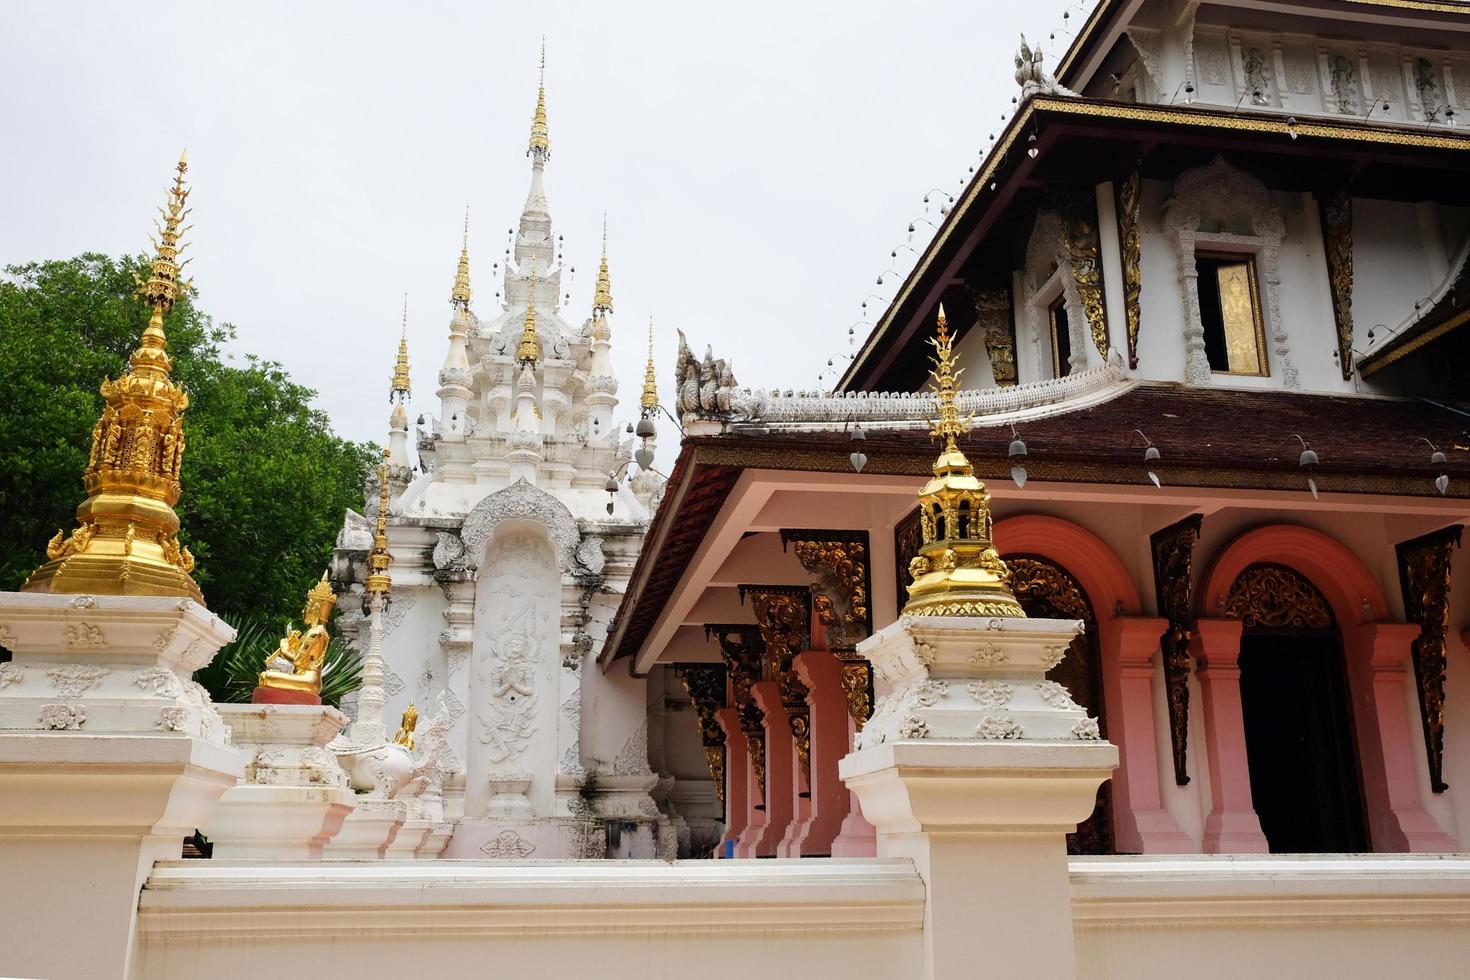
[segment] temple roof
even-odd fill
[[[1441,471],[1450,475],[1448,497],[1470,499],[1470,417],[1422,400],[1201,388],[1169,383],[1143,383],[1110,399],[1017,424],[1027,447],[1028,486],[1046,482],[1149,486],[1138,429],[1160,450],[1161,459],[1151,465],[1167,488],[1194,487],[1307,494],[1306,473],[1299,465],[1300,435],[1320,457],[1312,475],[1323,494],[1346,493],[1439,498],[1432,481]],[[695,437],[685,440],[601,657],[603,663],[636,654],[742,473],[748,469],[852,474],[850,436],[837,429],[742,431]],[[862,476],[915,476],[915,488],[932,467],[934,450],[925,424],[903,428],[868,428],[862,448],[869,458]],[[980,419],[962,443],[978,477],[1009,484],[1011,427]],[[1448,466],[1432,467],[1424,436],[1449,454]]]

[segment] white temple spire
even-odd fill
[[[405,291],[401,337],[390,388],[390,401],[394,403],[390,416],[388,462],[389,466],[407,468],[410,464],[407,447],[408,435],[408,421],[405,403],[411,391],[406,331],[407,325],[407,295]]]

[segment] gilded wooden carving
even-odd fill
[[[1199,537],[1202,520],[1201,514],[1190,516],[1153,534],[1151,544],[1157,610],[1169,623],[1160,640],[1166,695],[1173,767],[1177,785],[1186,785],[1190,779],[1187,770],[1189,699],[1188,683],[1192,665],[1189,649],[1193,631],[1192,566],[1193,551]]]
[[[1225,614],[1231,618],[1241,619],[1246,628],[1328,629],[1334,625],[1334,616],[1326,599],[1312,583],[1293,569],[1272,564],[1257,564],[1246,568],[1232,585],[1226,600]]]
[[[908,569],[923,543],[922,509],[916,508],[896,525],[894,533],[894,554],[895,560],[896,608],[902,610],[908,599],[908,583],[912,580]]]
[[[1420,625],[1420,636],[1413,642],[1412,655],[1432,789],[1437,794],[1449,788],[1443,778],[1445,682],[1452,553],[1460,544],[1463,526],[1455,525],[1400,544],[1397,549],[1401,584],[1407,621]]]
[[[706,635],[717,639],[729,678],[729,694],[732,705],[736,710],[741,730],[747,740],[747,751],[762,801],[766,792],[764,714],[754,702],[752,686],[761,679],[764,645],[758,628],[748,624],[706,624]]]
[[[1353,275],[1352,202],[1348,186],[1342,185],[1326,195],[1320,202],[1325,250],[1337,337],[1340,370],[1344,380],[1351,380],[1353,373],[1353,331],[1352,302]]]
[[[868,536],[866,531],[828,530],[797,530],[783,529],[780,534],[784,547],[790,546],[803,566],[815,579],[811,594],[813,610],[828,633],[828,647],[834,651],[851,651],[872,632],[869,598],[870,582]]]
[[[725,707],[727,682],[725,667],[713,664],[685,664],[676,668],[698,716],[702,742],[716,794],[722,808],[725,804],[725,771],[726,739],[716,717],[716,710]]]
[[[1101,272],[1099,238],[1095,216],[1095,208],[1079,197],[1069,201],[1060,209],[1062,218],[1062,235],[1068,255],[1068,262],[1094,345],[1103,360],[1107,361],[1109,345]]]
[[[981,288],[971,284],[970,289],[976,315],[975,329],[979,331],[991,365],[993,378],[998,386],[1009,386],[1017,384],[1016,341],[1011,295],[1008,288]]]
[[[1141,316],[1141,235],[1140,228],[1141,206],[1141,172],[1137,168],[1117,186],[1117,219],[1123,278],[1129,368],[1138,368],[1138,344]]]
[[[765,648],[765,676],[778,682],[783,708],[786,712],[796,754],[806,783],[810,787],[810,711],[807,701],[808,689],[795,672],[792,660],[808,646],[812,601],[812,589],[799,586],[742,586],[739,591],[743,602],[748,596]]]

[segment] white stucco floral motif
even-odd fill
[[[183,732],[188,730],[188,711],[180,706],[167,706],[160,709],[155,724],[157,730],[167,732]]]
[[[133,684],[157,697],[173,699],[182,694],[182,689],[177,675],[171,668],[156,666],[144,669],[135,674]]]
[[[80,704],[53,704],[42,705],[38,717],[38,722],[41,728],[51,730],[76,730],[81,728],[86,719],[86,711]]]
[[[483,844],[480,849],[488,857],[492,859],[522,859],[530,855],[535,849],[535,845],[526,840],[512,830],[504,830],[496,838]]]
[[[1061,684],[1054,681],[1041,681],[1034,685],[1040,699],[1049,706],[1056,708],[1075,708],[1076,705],[1066,688]]]
[[[1008,715],[991,715],[983,718],[977,728],[976,734],[982,739],[993,740],[1016,740],[1024,737],[1023,727]]]
[[[0,691],[11,685],[20,683],[24,679],[25,669],[13,663],[2,663],[0,667]]]
[[[106,646],[107,640],[99,627],[88,623],[75,623],[67,626],[64,634],[66,647],[74,649],[98,649]]]
[[[982,681],[971,681],[967,688],[974,702],[986,708],[1004,707],[1012,699],[1014,691],[1010,684],[1000,681]]]
[[[975,653],[968,659],[971,665],[984,667],[1001,665],[1008,661],[1008,657],[1004,650],[998,645],[993,643],[988,643],[979,647]]]
[[[62,697],[69,698],[80,698],[97,685],[110,672],[107,668],[94,665],[71,664],[49,670],[47,674]]]
[[[1071,730],[1072,737],[1081,740],[1100,740],[1101,736],[1099,724],[1096,718],[1087,717],[1076,723]]]

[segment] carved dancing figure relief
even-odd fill
[[[1250,47],[1242,55],[1246,84],[1249,90],[1252,104],[1260,106],[1270,105],[1269,94],[1271,83],[1271,74],[1265,54],[1258,47]]]
[[[1331,87],[1339,112],[1343,114],[1355,114],[1359,112],[1359,106],[1356,94],[1355,82],[1356,72],[1350,60],[1342,55],[1337,55],[1332,62],[1330,74]]]

